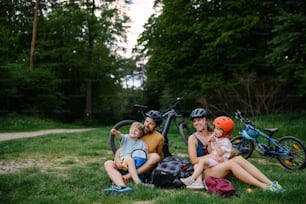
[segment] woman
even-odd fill
[[[240,156],[237,156],[227,161],[225,161],[213,167],[205,169],[205,178],[211,176],[219,178],[223,178],[231,173],[240,180],[247,184],[255,186],[263,190],[268,191],[277,192],[281,192],[285,191],[280,184],[276,181],[272,181],[265,176],[262,172],[247,160]],[[192,120],[194,128],[196,129],[196,132],[189,137],[188,142],[188,151],[191,162],[195,166],[199,163],[201,159],[208,158],[218,159],[213,155],[208,154],[207,148],[210,137],[212,133],[212,128],[210,128],[208,117],[208,113],[205,109],[201,108],[197,108],[191,112],[190,116],[190,120]],[[190,183],[195,186],[194,189],[199,189],[199,186],[201,186],[203,181],[202,174],[197,178],[195,178],[195,182]]]

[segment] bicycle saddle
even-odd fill
[[[264,128],[264,130],[268,132],[268,134],[269,132],[271,136],[272,135],[277,132],[278,132],[279,129],[277,128]]]

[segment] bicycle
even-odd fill
[[[301,169],[305,168],[306,164],[306,148],[302,141],[297,138],[293,136],[284,136],[278,139],[274,139],[273,136],[280,129],[276,128],[264,128],[267,134],[256,128],[252,122],[248,119],[243,117],[239,110],[235,112],[235,118],[239,120],[244,124],[244,128],[239,131],[239,135],[231,139],[231,143],[233,144],[233,147],[237,149],[238,153],[247,159],[253,154],[254,149],[264,156],[269,157],[276,158],[282,166],[290,170]],[[260,140],[267,140],[266,144],[260,141]]]
[[[185,144],[187,144],[188,140],[188,136],[192,134],[193,132],[186,122],[185,119],[182,114],[179,113],[177,109],[177,105],[182,101],[184,97],[178,97],[176,101],[165,110],[161,111],[163,118],[164,121],[160,127],[161,130],[159,131],[164,137],[165,141],[163,149],[165,157],[167,156],[171,156],[169,149],[168,133],[172,123],[174,123],[178,130]],[[122,132],[128,132],[130,125],[136,120],[130,119],[126,120],[123,120],[115,124],[113,127],[114,128],[121,131]],[[109,141],[110,147],[113,153],[115,153],[119,146],[119,141],[114,135],[110,133],[109,136]],[[146,118],[145,114],[148,109],[148,107],[143,105],[135,104],[134,106],[137,110],[137,112],[141,114],[144,120]]]

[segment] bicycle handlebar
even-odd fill
[[[174,103],[169,105],[169,107],[161,112],[163,116],[164,117],[169,111],[174,110],[176,118],[177,117],[181,117],[182,115],[176,112],[176,106],[183,100],[184,96],[180,97],[177,97],[177,99]],[[146,106],[138,104],[134,104],[134,107],[137,108],[137,111],[142,113],[145,118],[144,113],[145,115],[144,110],[149,108],[147,107],[149,106]]]
[[[183,100],[184,96],[180,97],[177,97],[177,99],[175,103],[171,104],[170,104],[168,108],[162,112],[163,114],[173,109],[176,109],[176,106]]]
[[[247,119],[249,118],[244,118],[242,115],[241,111],[237,110],[235,113],[235,118],[246,124],[248,124],[254,126],[251,121],[252,120]]]
[[[137,104],[134,104],[134,107],[142,109],[148,109],[148,106],[141,105]]]

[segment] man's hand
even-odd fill
[[[121,149],[120,148],[116,151],[114,161],[117,167],[121,169],[123,168],[122,163],[121,165],[122,162],[120,157],[120,153]]]
[[[123,168],[123,166],[120,158],[118,159],[119,158],[115,158],[115,163],[118,168],[121,169]]]

